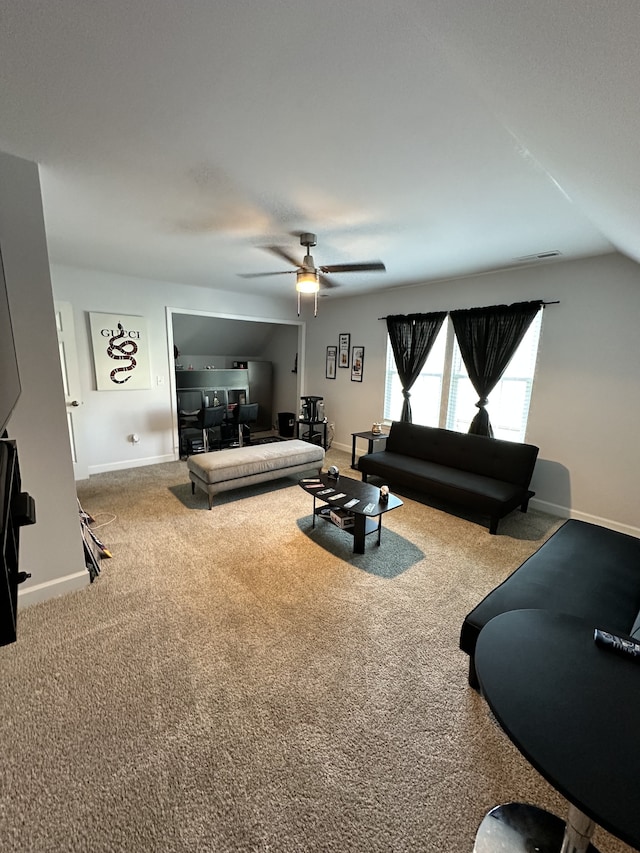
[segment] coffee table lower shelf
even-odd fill
[[[376,544],[379,546],[381,542],[382,515],[375,517],[360,515],[354,515],[354,526],[342,527],[334,522],[331,518],[328,511],[331,507],[325,506],[315,508],[314,512],[313,527],[315,527],[315,518],[318,517],[331,524],[346,533],[351,534],[354,538],[354,553],[364,553],[365,549],[365,537],[370,534],[377,532],[377,540]]]

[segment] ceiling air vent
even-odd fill
[[[515,260],[519,262],[528,262],[547,259],[560,256],[562,253],[558,250],[550,250],[545,252],[517,257]]]

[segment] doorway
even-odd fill
[[[55,300],[55,313],[57,337],[64,392],[68,430],[75,480],[88,479],[88,458],[84,442],[84,430],[82,426],[82,407],[83,403],[72,304]]]
[[[210,368],[232,369],[235,361],[251,360],[272,362],[273,367],[273,425],[277,424],[278,411],[296,411],[303,391],[305,331],[305,321],[254,317],[172,308],[167,308],[167,333],[170,363],[175,364],[176,347],[179,352],[179,363],[182,370]],[[175,370],[169,372],[173,412],[173,447],[178,459],[180,451],[176,375]]]

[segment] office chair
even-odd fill
[[[217,441],[218,449],[220,449],[222,444],[221,427],[225,420],[226,406],[214,406],[212,407],[204,407],[198,412],[197,421],[197,426],[202,432],[204,448],[205,452],[208,452],[210,448],[210,430],[217,429]]]
[[[251,443],[251,424],[257,422],[258,418],[259,403],[240,403],[237,408],[238,442],[240,446]]]

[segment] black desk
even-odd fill
[[[367,440],[368,444],[368,448],[367,453],[372,453],[375,441],[384,441],[386,445],[386,441],[389,433],[374,433],[371,431],[365,431],[352,433],[352,444],[351,469],[358,470],[356,463],[356,442],[357,438],[361,438]]]
[[[481,690],[500,725],[522,754],[570,803],[568,823],[577,826],[584,839],[568,828],[573,845],[561,849],[596,851],[587,841],[593,830],[592,820],[633,847],[640,850],[640,812],[638,794],[640,767],[640,727],[637,722],[640,705],[640,665],[596,646],[592,636],[595,626],[575,617],[538,610],[518,610],[497,615],[481,630],[476,647],[475,662]],[[560,823],[560,838],[539,842],[539,846],[519,847],[499,846],[490,839],[500,838],[500,822],[525,824],[517,816],[526,806],[513,804],[496,808],[482,822],[476,840],[476,851],[528,849],[560,850],[564,827],[557,817],[547,823],[549,829],[554,820]],[[540,815],[552,816],[537,809],[529,817],[536,824]]]

